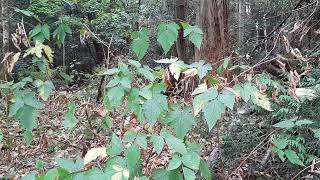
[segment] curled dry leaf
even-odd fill
[[[84,158],[84,165],[86,165],[92,161],[98,158],[99,157],[103,158],[107,157],[107,152],[106,154],[107,149],[105,148],[93,148],[91,149],[87,152],[87,153]]]
[[[183,73],[183,77],[182,81],[185,81],[189,79],[194,78],[197,74],[198,76],[198,70],[196,68],[193,68],[189,69],[183,72],[182,75]]]
[[[173,88],[173,84],[171,83],[170,72],[168,68],[167,67],[164,71],[163,76],[163,80],[165,84],[166,84],[169,89],[172,88]]]

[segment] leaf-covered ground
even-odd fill
[[[102,117],[105,112],[104,106],[96,103],[95,98],[91,97],[83,90],[79,89],[69,90],[57,91],[46,103],[44,109],[39,112],[38,123],[38,128],[33,131],[34,135],[32,144],[29,147],[24,141],[22,135],[23,132],[19,123],[12,119],[7,119],[3,113],[0,117],[0,131],[3,132],[4,139],[0,144],[0,178],[10,178],[19,179],[24,175],[32,171],[39,173],[56,166],[55,159],[59,157],[74,159],[78,157],[84,157],[89,149],[103,147],[107,147],[113,132],[121,137],[126,131],[133,128],[140,131],[144,129],[132,115],[122,115],[120,110],[116,110],[112,115],[113,129],[102,128]],[[154,168],[166,166],[171,158],[171,153],[166,146],[159,156],[149,143],[147,150],[142,151],[142,157],[144,157],[143,170],[146,175],[150,175]],[[207,159],[216,147],[215,139],[213,134],[208,137],[207,133],[204,137],[205,130],[201,130],[196,133],[192,133],[187,137],[192,141],[201,143],[205,145],[201,155]],[[75,102],[77,107],[76,116],[80,122],[72,132],[69,132],[63,128],[63,121],[70,102]],[[105,159],[99,159],[86,166],[87,169],[93,166],[101,167],[104,166]],[[37,168],[37,160],[39,164],[42,160],[44,163],[43,169]],[[153,129],[155,131],[161,129],[157,123]],[[3,98],[0,103],[5,104]]]

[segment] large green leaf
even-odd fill
[[[107,96],[109,100],[110,105],[113,107],[118,107],[122,104],[124,97],[125,93],[123,88],[119,87],[114,87],[110,89],[107,92]]]
[[[216,73],[219,75],[221,75],[223,71],[227,69],[229,64],[230,58],[231,57],[226,57],[228,58],[225,58],[223,63],[217,68]]]
[[[181,159],[181,157],[175,154],[171,157],[173,158],[169,161],[169,164],[167,168],[168,172],[169,171],[179,168],[182,162]]]
[[[203,39],[203,33],[201,29],[197,26],[193,26],[189,25],[185,27],[184,32],[184,37],[188,37],[188,38],[199,50],[201,47],[201,46]]]
[[[222,94],[220,94],[218,98],[219,98],[219,102],[220,100],[223,104],[224,103],[225,106],[231,109],[233,109],[235,103],[235,99],[236,95],[232,92],[228,90],[222,90]]]
[[[295,127],[295,124],[293,120],[292,119],[290,120],[280,121],[280,122],[272,126],[279,128],[287,129],[291,129],[291,128]]]
[[[76,161],[68,159],[60,158],[56,158],[55,161],[59,166],[65,169],[71,173],[73,172],[77,172],[83,169],[84,165],[84,163],[83,159],[82,159],[78,157],[76,160]]]
[[[217,122],[221,117],[222,113],[226,112],[225,111],[225,105],[221,102],[219,100],[215,99],[216,100],[211,101],[205,105],[204,110],[203,109],[205,119],[208,125],[209,130],[210,130],[215,126]]]
[[[75,116],[74,113],[75,115],[76,109],[76,104],[74,103],[70,103],[68,106],[68,110],[64,118],[63,124],[65,129],[71,130],[73,129],[77,126],[78,120]]]
[[[158,26],[158,30],[157,41],[159,42],[163,49],[166,55],[168,53],[170,49],[174,44],[178,37],[178,30],[181,28],[176,23],[172,22],[173,23],[162,23]]]
[[[200,161],[200,156],[195,152],[191,151],[187,153],[182,156],[182,161],[184,165],[194,170],[198,170],[199,169]]]
[[[142,133],[138,133],[136,138],[136,142],[141,148],[146,149],[147,147],[147,135]]]
[[[196,62],[190,65],[190,67],[197,68],[198,72],[198,75],[200,79],[203,79],[208,73],[208,72],[212,70],[212,66],[209,64],[205,64],[205,61],[203,60],[198,61],[200,62]]]
[[[156,151],[159,156],[164,146],[164,141],[163,137],[156,135],[152,135],[150,140],[151,140],[152,143],[154,148]]]
[[[191,170],[189,168],[183,167],[183,171],[184,179],[187,180],[195,180],[196,178],[195,173]]]
[[[291,150],[285,150],[285,154],[288,159],[292,164],[296,164],[301,166],[305,166],[301,160],[300,159],[296,152]]]
[[[52,82],[53,81],[47,81],[43,82],[40,80],[39,80],[35,81],[35,82],[38,88],[39,96],[43,99],[41,100],[47,101],[50,96],[50,94],[51,96],[54,89],[54,86]]]
[[[128,165],[130,169],[133,168],[139,163],[140,157],[141,156],[139,148],[134,144],[132,144],[124,153],[128,163]]]
[[[144,28],[138,32],[133,32],[131,36],[132,41],[131,46],[132,49],[137,56],[139,60],[143,59],[143,58],[146,54],[149,47],[149,32],[148,30]]]
[[[143,104],[143,108],[145,116],[146,117],[148,122],[152,125],[154,125],[161,114],[162,113],[168,109],[168,102],[166,96],[158,94],[153,97],[153,98],[148,100]]]
[[[183,139],[189,130],[191,130],[193,125],[195,125],[195,121],[193,116],[192,111],[190,108],[186,108],[182,109],[179,107],[174,107],[174,109],[173,111],[169,113],[168,117],[166,118],[169,122],[170,126],[175,130],[175,133],[178,138]]]
[[[114,134],[112,137],[111,141],[111,145],[110,146],[107,150],[107,153],[108,155],[114,157],[112,156],[116,156],[118,155],[122,152],[123,148],[122,143],[121,145],[121,140],[118,136]]]
[[[187,149],[186,149],[185,145],[181,139],[175,138],[166,138],[166,140],[165,138],[166,142],[170,149],[181,154],[185,154],[187,153]]]
[[[24,105],[24,106],[20,108],[14,117],[16,117],[20,122],[23,128],[26,130],[32,131],[37,125],[37,120],[36,122],[37,114],[37,110],[33,107],[28,105]]]
[[[211,172],[210,170],[207,162],[201,159],[200,162],[200,166],[199,166],[201,174],[202,174],[202,178],[203,176],[205,180],[211,180],[212,178]]]

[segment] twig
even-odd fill
[[[264,138],[253,150],[249,153],[250,154],[246,156],[244,160],[240,163],[234,171],[232,171],[232,172],[229,176],[233,174],[241,168],[242,166],[253,153],[256,152],[257,148],[258,150],[259,148],[263,143],[264,145],[264,141],[265,141],[276,131],[278,130],[275,130],[273,131],[266,136],[266,138]]]
[[[316,161],[318,162],[313,163],[302,170],[292,178],[290,179],[293,180],[296,178],[302,173],[311,167],[315,165],[320,163],[320,161]]]
[[[270,55],[276,47],[278,41],[280,37],[281,33],[283,30],[282,28],[278,34],[277,38],[275,39],[273,48],[269,51],[265,57],[261,59],[258,63],[244,71],[234,78],[232,78],[234,79],[227,84],[229,85],[239,78],[240,77],[253,69],[259,66],[268,62],[270,62],[274,60],[278,59],[278,57],[276,57],[266,61],[266,60]]]

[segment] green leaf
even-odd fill
[[[276,153],[278,155],[282,162],[285,162],[286,158],[285,157],[285,152],[282,150],[276,147],[273,147],[272,149],[274,153]]]
[[[107,93],[107,96],[112,107],[118,107],[122,104],[124,97],[125,93],[123,88],[119,87],[114,87],[110,89],[109,89]]]
[[[229,64],[230,58],[231,57],[226,57],[228,58],[225,58],[223,63],[220,65],[216,71],[217,74],[220,75],[221,75],[223,71],[227,69]]]
[[[318,139],[320,142],[320,129],[316,129],[315,131],[314,129],[314,137]]]
[[[1,143],[4,137],[2,132],[0,132],[0,143]]]
[[[74,103],[70,103],[68,106],[68,110],[64,118],[63,125],[65,129],[71,130],[75,128],[77,126],[78,120],[75,116],[74,113],[75,115],[76,109],[76,104]]]
[[[141,156],[139,148],[134,144],[132,144],[124,153],[125,156],[127,160],[129,167],[129,168],[133,168],[138,164],[140,159],[140,154]]]
[[[173,158],[169,161],[169,164],[167,168],[168,171],[174,170],[180,167],[181,163],[182,163],[181,158],[181,157],[175,154],[171,157]]]
[[[117,68],[111,68],[113,69],[108,69],[102,72],[99,72],[98,74],[99,76],[108,75],[114,75],[119,73],[121,71]]]
[[[55,88],[52,82],[50,81],[46,81],[39,87],[38,88],[39,96],[45,101],[47,101],[50,96],[51,96],[54,89]]]
[[[166,138],[166,140],[165,138],[166,142],[170,149],[181,154],[185,154],[187,153],[187,149],[186,149],[185,145],[181,139],[175,138]]]
[[[193,116],[192,111],[190,108],[184,108],[183,110],[179,107],[174,107],[174,109],[173,111],[169,113],[168,117],[166,118],[169,122],[170,126],[175,130],[175,133],[178,138],[183,139],[188,132],[190,130],[191,130],[193,125],[195,125],[195,121]]]
[[[203,60],[198,61],[200,62],[196,62],[190,65],[190,67],[195,68],[197,68],[198,72],[198,77],[199,75],[200,80],[204,78],[208,73],[208,72],[212,70],[212,68],[211,64],[205,64],[205,61]]]
[[[200,166],[199,166],[201,174],[202,174],[202,178],[203,176],[205,180],[211,180],[212,178],[211,172],[209,168],[208,164],[205,160],[201,159],[200,162]]]
[[[136,142],[141,148],[146,149],[147,147],[147,135],[146,135],[142,133],[138,133],[137,137],[136,138]]]
[[[156,122],[157,120],[164,111],[167,111],[168,107],[168,102],[166,96],[158,94],[151,98],[153,99],[148,100],[143,104],[143,108],[145,116],[146,117],[149,124],[153,126]]]
[[[225,105],[223,103],[216,99],[217,100],[214,100],[205,105],[205,106],[203,110],[205,119],[208,125],[209,131],[215,126],[217,122],[221,117],[222,113],[226,112],[225,111]]]
[[[194,170],[198,170],[199,168],[200,160],[200,156],[195,152],[191,151],[187,153],[182,156],[182,161],[184,165]]]
[[[136,88],[132,88],[128,97],[128,110],[135,113],[136,114],[137,114],[141,106],[140,107],[140,103],[139,90]]]
[[[134,67],[139,68],[142,66],[140,62],[138,61],[132,60],[128,60],[128,63]]]
[[[301,166],[305,166],[298,156],[295,151],[289,150],[285,150],[285,154],[289,161],[293,164],[299,165]]]
[[[157,40],[160,44],[163,49],[165,54],[167,55],[167,54],[172,46],[173,46],[178,37],[178,30],[181,28],[176,23],[172,22],[173,23],[161,23],[158,27],[158,31]]]
[[[272,126],[279,128],[287,129],[291,129],[291,128],[295,127],[295,124],[293,120],[284,120],[286,121],[282,121]]]
[[[23,135],[24,139],[28,145],[31,145],[33,138],[33,136],[32,131],[27,130],[25,131],[24,131]]]
[[[17,12],[29,17],[34,15],[34,13],[30,11],[25,10],[21,10],[21,9],[15,7],[14,9],[16,13]]]
[[[282,150],[286,148],[288,144],[288,139],[284,137],[275,137],[272,139],[272,143],[279,149]]]
[[[23,99],[24,103],[25,104],[32,107],[36,109],[40,109],[43,108],[44,105],[35,97],[33,93],[27,93],[24,97]]]
[[[191,170],[189,168],[183,167],[183,171],[184,179],[187,180],[195,180],[196,178],[195,173]]]
[[[112,119],[109,115],[106,115],[103,120],[102,125],[103,128],[108,129],[112,128],[113,124]]]
[[[146,68],[139,68],[138,71],[138,73],[142,75],[151,82],[152,82],[156,79],[152,72]]]
[[[199,50],[201,47],[201,46],[203,39],[203,33],[201,29],[197,26],[192,26],[190,25],[186,27],[184,31],[184,37],[188,37],[188,38]]]
[[[258,89],[251,83],[246,83],[242,86],[244,87],[239,86],[234,88],[235,90],[240,92],[240,95],[243,100],[247,103],[251,98],[251,97],[254,93],[258,92]]]
[[[164,141],[163,137],[156,135],[152,135],[150,140],[151,140],[152,143],[154,148],[156,151],[159,156],[162,151],[164,146]]]
[[[313,121],[306,119],[302,120],[299,120],[295,122],[296,127],[297,126],[310,125],[314,123]]]
[[[17,113],[14,117],[18,119],[20,122],[22,126],[25,130],[32,131],[37,125],[37,120],[36,122],[37,115],[37,111],[34,109],[35,108],[27,105],[24,105],[23,107],[19,109]]]
[[[36,163],[36,165],[35,165],[38,170],[40,170],[44,168],[44,161],[40,160],[37,160]]]
[[[48,25],[49,24],[46,24],[42,25],[41,29],[41,33],[42,33],[45,39],[50,40],[50,29]]]
[[[143,59],[146,54],[150,44],[149,41],[149,30],[148,30],[144,28],[138,32],[134,32],[131,37],[133,41],[132,40],[131,47],[131,48],[137,56],[139,60]]]
[[[42,29],[42,28],[41,24],[39,24],[31,30],[29,34],[30,37],[32,38],[40,33],[41,33]]]
[[[24,102],[20,99],[16,100],[13,104],[11,104],[9,111],[9,117],[12,117],[16,115],[19,109],[20,109],[24,106]]]
[[[176,169],[171,171],[167,171],[163,169],[157,169],[152,172],[152,179],[157,180],[182,180],[183,178],[180,172],[180,170]]]
[[[222,90],[222,94],[220,94],[218,98],[219,98],[219,102],[220,100],[223,104],[224,103],[225,106],[231,109],[233,109],[235,103],[235,99],[236,95],[232,92],[228,90]]]
[[[27,176],[22,177],[22,180],[36,180],[36,173],[35,172],[31,172],[26,175]]]
[[[112,137],[111,142],[111,146],[107,149],[107,153],[108,155],[114,157],[112,156],[116,156],[118,155],[122,152],[123,148],[122,143],[121,145],[121,140],[118,136],[114,134]]]
[[[77,161],[66,159],[60,158],[56,158],[55,161],[58,165],[71,173],[80,171],[81,170],[84,168],[84,160],[78,157],[76,160]]]
[[[123,138],[123,142],[131,142],[135,140],[137,136],[137,132],[136,132],[132,130],[128,131],[126,131]]]
[[[70,180],[72,179],[70,173],[65,170],[66,169],[60,168],[55,168],[57,169],[52,169],[47,172],[44,177],[44,180],[59,180],[61,179],[66,180]]]

